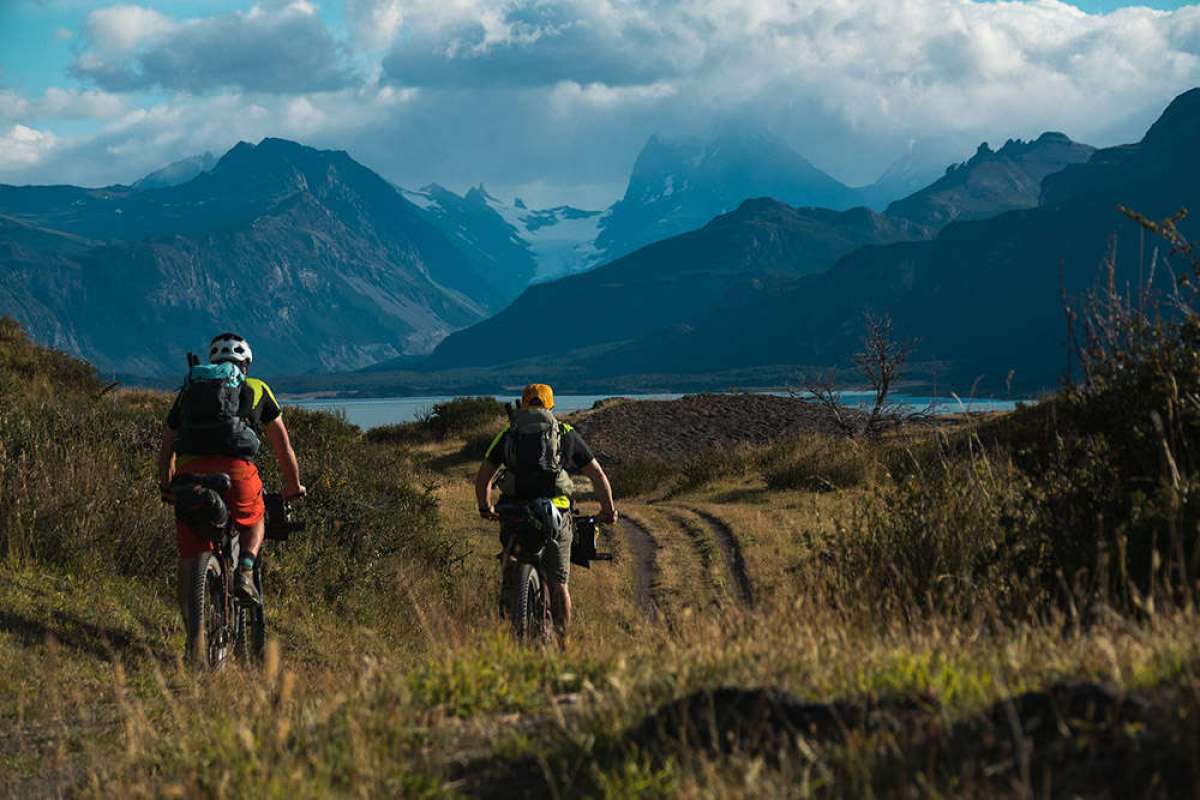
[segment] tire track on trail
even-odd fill
[[[676,510],[664,511],[664,516],[685,534],[700,564],[702,572],[710,585],[713,593],[712,601],[720,606],[723,593],[722,581],[714,571],[713,558],[714,549],[710,537],[706,535],[702,525],[685,515],[684,510]]]
[[[738,591],[740,601],[747,607],[752,607],[754,603],[752,587],[739,541],[730,526],[715,515],[700,508],[686,505],[684,508],[694,514],[706,523],[714,534],[724,556],[729,572]]]
[[[657,567],[656,560],[658,545],[643,523],[626,514],[621,516],[621,526],[633,555],[634,593],[638,605],[643,608],[651,619],[656,621],[663,615],[658,601],[656,589],[656,579]]]

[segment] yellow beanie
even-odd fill
[[[544,384],[530,384],[525,387],[522,394],[522,406],[526,408],[538,406],[548,409],[553,409],[554,405],[553,389],[548,385]]]

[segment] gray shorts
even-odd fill
[[[546,575],[553,580],[566,585],[569,579],[571,550],[573,541],[573,520],[570,512],[564,512],[563,517],[563,523],[559,530],[557,538],[551,537],[542,553],[541,566]]]
[[[556,533],[548,538],[540,560],[541,568],[548,578],[559,583],[566,584],[569,578],[571,550],[573,539],[573,528],[574,522],[570,510],[560,509],[561,524]],[[506,534],[502,527],[501,534],[501,543],[505,541]]]

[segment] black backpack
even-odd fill
[[[547,498],[571,494],[573,485],[564,468],[562,454],[562,434],[561,425],[549,410],[539,408],[517,409],[512,413],[504,453],[504,467],[515,479],[514,494],[524,498]]]
[[[179,453],[193,455],[219,455],[252,458],[257,454],[261,446],[259,438],[240,414],[241,392],[245,378],[240,368],[233,363],[199,364],[194,356],[189,353],[189,370],[179,396],[180,426],[174,449]]]

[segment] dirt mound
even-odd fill
[[[898,732],[912,727],[912,721],[924,718],[936,707],[931,699],[888,698],[826,703],[804,702],[784,691],[774,688],[722,688],[699,691],[665,705],[646,717],[628,734],[628,741],[641,748],[655,750],[663,746],[681,746],[688,749],[700,748],[711,753],[748,752],[769,754],[787,746],[798,736],[817,741],[841,741],[850,731],[883,730]]]
[[[671,401],[626,401],[604,405],[569,418],[601,458],[618,459],[647,455],[668,457],[686,455],[708,449],[741,445],[760,445],[810,432],[839,433],[829,411],[816,404],[794,398],[760,394],[699,394]]]

